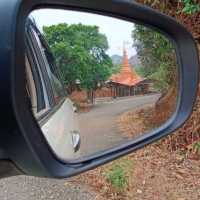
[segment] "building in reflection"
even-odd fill
[[[151,81],[147,79],[140,77],[136,72],[134,68],[130,66],[128,57],[126,49],[124,47],[123,54],[123,60],[121,68],[119,73],[115,74],[112,75],[109,80],[107,84],[110,89],[110,92],[113,97],[133,96],[136,95],[149,93],[150,89]]]

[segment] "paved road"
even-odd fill
[[[70,180],[61,180],[49,179],[39,178],[24,176],[15,176],[17,177],[13,177],[0,180],[0,200],[95,200],[97,196],[94,192],[91,192],[89,188],[85,186],[81,185],[82,186],[75,184]]]
[[[128,139],[120,133],[117,127],[117,119],[122,113],[142,107],[151,104],[155,103],[160,96],[159,94],[155,94],[151,95],[139,96],[119,99],[107,102],[100,102],[93,107],[90,112],[84,113],[79,113],[79,124],[81,136],[81,146],[79,154],[82,155],[86,155],[110,148],[118,145],[127,141]]]
[[[59,180],[51,179],[37,178],[25,176],[18,176],[0,180],[0,200],[92,200],[96,199],[97,195],[93,192],[85,185],[78,186],[72,182],[72,179],[66,180]],[[131,109],[140,107],[146,104],[155,102],[159,95],[152,95],[150,96],[136,97],[128,99],[118,100],[113,102],[97,104],[91,112],[80,115],[80,120],[83,120],[81,124],[89,124],[91,125],[86,127],[88,131],[85,129],[85,135],[87,131],[88,136],[92,136],[97,135],[102,137],[90,137],[90,140],[87,140],[85,144],[92,144],[96,143],[95,149],[99,143],[100,144],[98,148],[104,148],[103,144],[106,142],[106,148],[110,144],[112,145],[124,140],[122,136],[116,132],[113,132],[116,128],[113,122],[116,116]]]

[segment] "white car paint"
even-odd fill
[[[42,131],[50,146],[56,155],[61,159],[65,161],[74,158],[75,154],[78,154],[78,152],[75,152],[74,147],[73,134],[74,132],[79,133],[77,117],[76,115],[77,115],[74,111],[73,105],[72,101],[68,98],[66,98],[66,99],[59,109],[55,112],[45,124],[41,127]]]

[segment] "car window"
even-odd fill
[[[46,87],[45,84],[39,64],[39,62],[34,50],[33,45],[30,39],[29,34],[27,34],[26,43],[26,80],[27,84],[26,87],[28,95],[30,99],[32,108],[34,115],[38,118],[48,111],[49,109],[50,111],[50,105]]]
[[[38,99],[35,83],[32,72],[30,64],[27,57],[25,58],[26,70],[26,89],[28,94],[29,100],[30,98],[33,113],[37,113],[38,112],[37,108],[38,110],[37,104],[38,106]]]
[[[35,30],[32,30],[33,33],[39,47],[40,51],[40,52],[42,56],[46,71],[48,75],[53,93],[54,100],[56,104],[64,97],[64,93],[63,86],[61,82],[59,73],[58,69],[55,64],[54,61],[52,54],[49,51],[43,44],[46,41],[42,41],[45,39],[40,37],[39,37]]]

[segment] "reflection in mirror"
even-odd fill
[[[82,12],[50,9],[34,10],[27,19],[26,28],[26,77],[27,83],[26,87],[32,111],[39,124],[44,135],[53,152],[61,159],[66,161],[84,157],[118,146],[156,129],[165,123],[175,113],[178,90],[178,83],[177,64],[175,50],[170,40],[160,33],[142,25],[135,24],[115,18]]]

